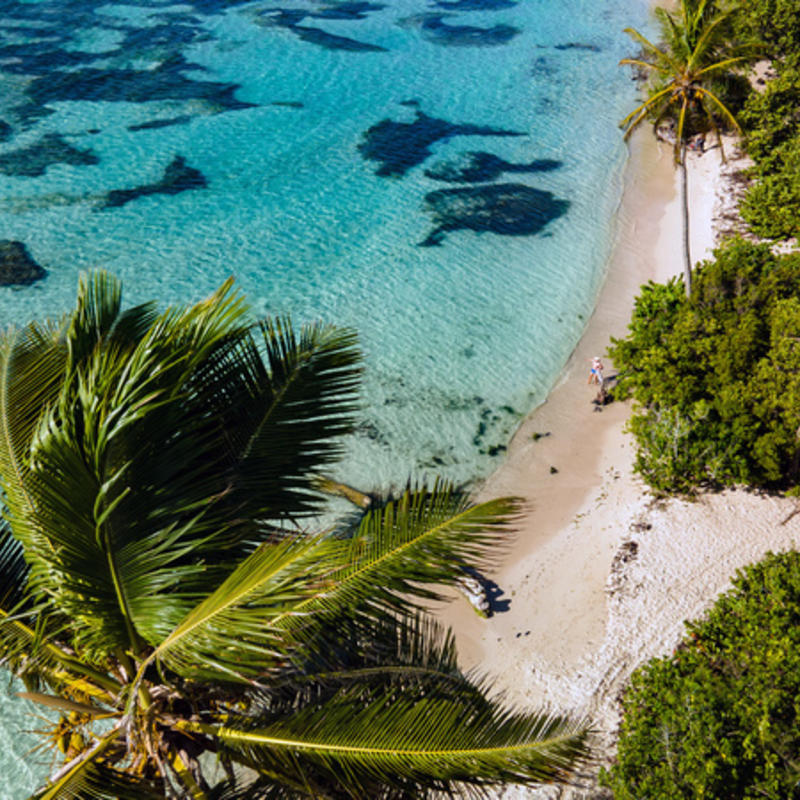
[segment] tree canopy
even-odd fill
[[[665,492],[690,492],[702,485],[751,484],[773,488],[797,485],[800,449],[800,338],[800,254],[777,256],[766,246],[735,239],[716,251],[714,259],[698,266],[692,298],[683,299],[680,285],[674,280],[666,284],[647,284],[637,299],[627,337],[613,340],[609,353],[620,372],[618,396],[632,395],[637,404],[629,425],[637,440],[636,468],[652,487]]]
[[[620,734],[617,760],[603,781],[613,789],[615,800],[692,800],[696,798],[750,800],[765,798],[796,800],[800,795],[800,610],[800,553],[791,552],[768,556],[764,561],[737,573],[732,589],[720,598],[704,619],[687,625],[688,634],[672,656],[654,659],[635,673],[623,699],[624,716]]]

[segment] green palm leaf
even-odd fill
[[[59,328],[53,325],[32,324],[21,330],[9,332],[0,339],[0,488],[3,492],[9,520],[18,538],[40,536],[41,532],[31,522],[28,515],[35,508],[26,483],[29,472],[29,458],[31,443],[44,411],[55,403],[63,380],[67,359],[67,351]]]
[[[376,780],[391,787],[404,784],[435,785],[446,792],[461,782],[478,786],[506,782],[528,783],[567,778],[577,761],[587,758],[585,727],[578,723],[547,715],[515,715],[496,704],[433,698],[423,692],[384,696],[381,700],[361,708],[346,691],[319,707],[306,710],[263,727],[256,720],[234,719],[226,726],[188,723],[180,727],[214,736],[233,754],[242,754],[248,763],[273,773],[293,775],[300,782],[307,767],[324,776],[333,787],[342,782],[358,791]]]
[[[520,502],[507,497],[473,506],[464,494],[450,486],[438,483],[433,489],[406,490],[397,500],[389,500],[383,507],[369,509],[343,550],[341,563],[330,584],[300,603],[284,616],[276,618],[272,624],[296,628],[303,616],[311,614],[322,625],[327,614],[335,615],[346,609],[348,613],[380,616],[387,612],[410,613],[418,606],[418,599],[441,599],[443,595],[430,584],[454,585],[463,575],[464,565],[487,568],[499,560],[509,542],[513,523],[520,510]]]
[[[340,542],[319,537],[295,536],[276,543],[262,545],[250,556],[211,594],[191,611],[154,651],[147,661],[159,660],[181,675],[196,677],[202,676],[247,681],[285,665],[289,654],[285,635],[270,622],[290,612],[329,579],[328,559],[342,546]]]

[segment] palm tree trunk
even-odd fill
[[[691,267],[692,265],[690,252],[689,229],[688,181],[686,161],[686,145],[684,141],[681,146],[680,168],[681,170],[681,202],[683,218],[683,239],[684,261],[684,278],[687,299],[691,294]]]

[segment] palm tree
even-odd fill
[[[204,302],[159,313],[150,304],[122,310],[120,284],[102,272],[80,281],[76,309],[62,322],[34,323],[6,334],[0,343],[0,475],[5,518],[0,527],[0,656],[28,690],[23,695],[56,713],[45,739],[64,758],[35,800],[179,798],[214,800],[285,798],[422,798],[463,787],[475,797],[497,783],[565,780],[587,756],[584,726],[547,713],[517,713],[487,694],[489,685],[459,670],[452,634],[427,616],[422,606],[463,577],[462,564],[491,565],[520,508],[513,498],[474,505],[450,486],[418,487],[367,505],[322,533],[308,530],[320,507],[319,486],[342,487],[321,473],[336,459],[341,435],[351,429],[360,358],[352,332],[312,325],[295,334],[287,320],[249,323],[243,298],[227,283]]]
[[[619,63],[640,68],[649,79],[649,97],[621,121],[626,140],[644,120],[652,121],[656,130],[665,120],[671,121],[675,133],[674,160],[681,171],[681,197],[683,220],[684,280],[687,297],[691,294],[691,261],[689,239],[689,217],[686,160],[687,143],[693,135],[711,130],[715,134],[724,159],[720,128],[729,126],[741,135],[741,129],[733,113],[717,94],[716,85],[732,77],[735,70],[752,59],[753,47],[733,40],[730,25],[733,9],[719,10],[714,0],[681,0],[675,13],[657,7],[656,13],[661,24],[664,43],[660,48],[632,27],[624,31],[642,46],[641,58],[624,58]]]

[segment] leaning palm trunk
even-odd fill
[[[682,232],[683,238],[684,272],[685,289],[687,298],[691,296],[692,266],[690,247],[690,227],[688,189],[688,173],[686,161],[686,144],[684,140],[681,145],[680,160],[681,182],[681,204],[683,220]]]
[[[733,9],[719,11],[711,0],[690,1],[680,0],[672,12],[658,7],[655,12],[661,23],[664,43],[659,47],[633,28],[624,29],[642,48],[641,57],[621,59],[620,64],[633,66],[648,77],[648,97],[621,121],[627,139],[644,120],[652,121],[656,129],[663,120],[671,120],[675,125],[674,160],[681,169],[685,289],[688,297],[691,292],[691,262],[689,242],[689,213],[687,192],[686,141],[693,131],[713,130],[721,147],[720,126],[742,132],[732,112],[715,93],[715,82],[732,75],[740,68],[753,61],[758,50],[750,44],[738,42],[729,34],[729,24]]]

